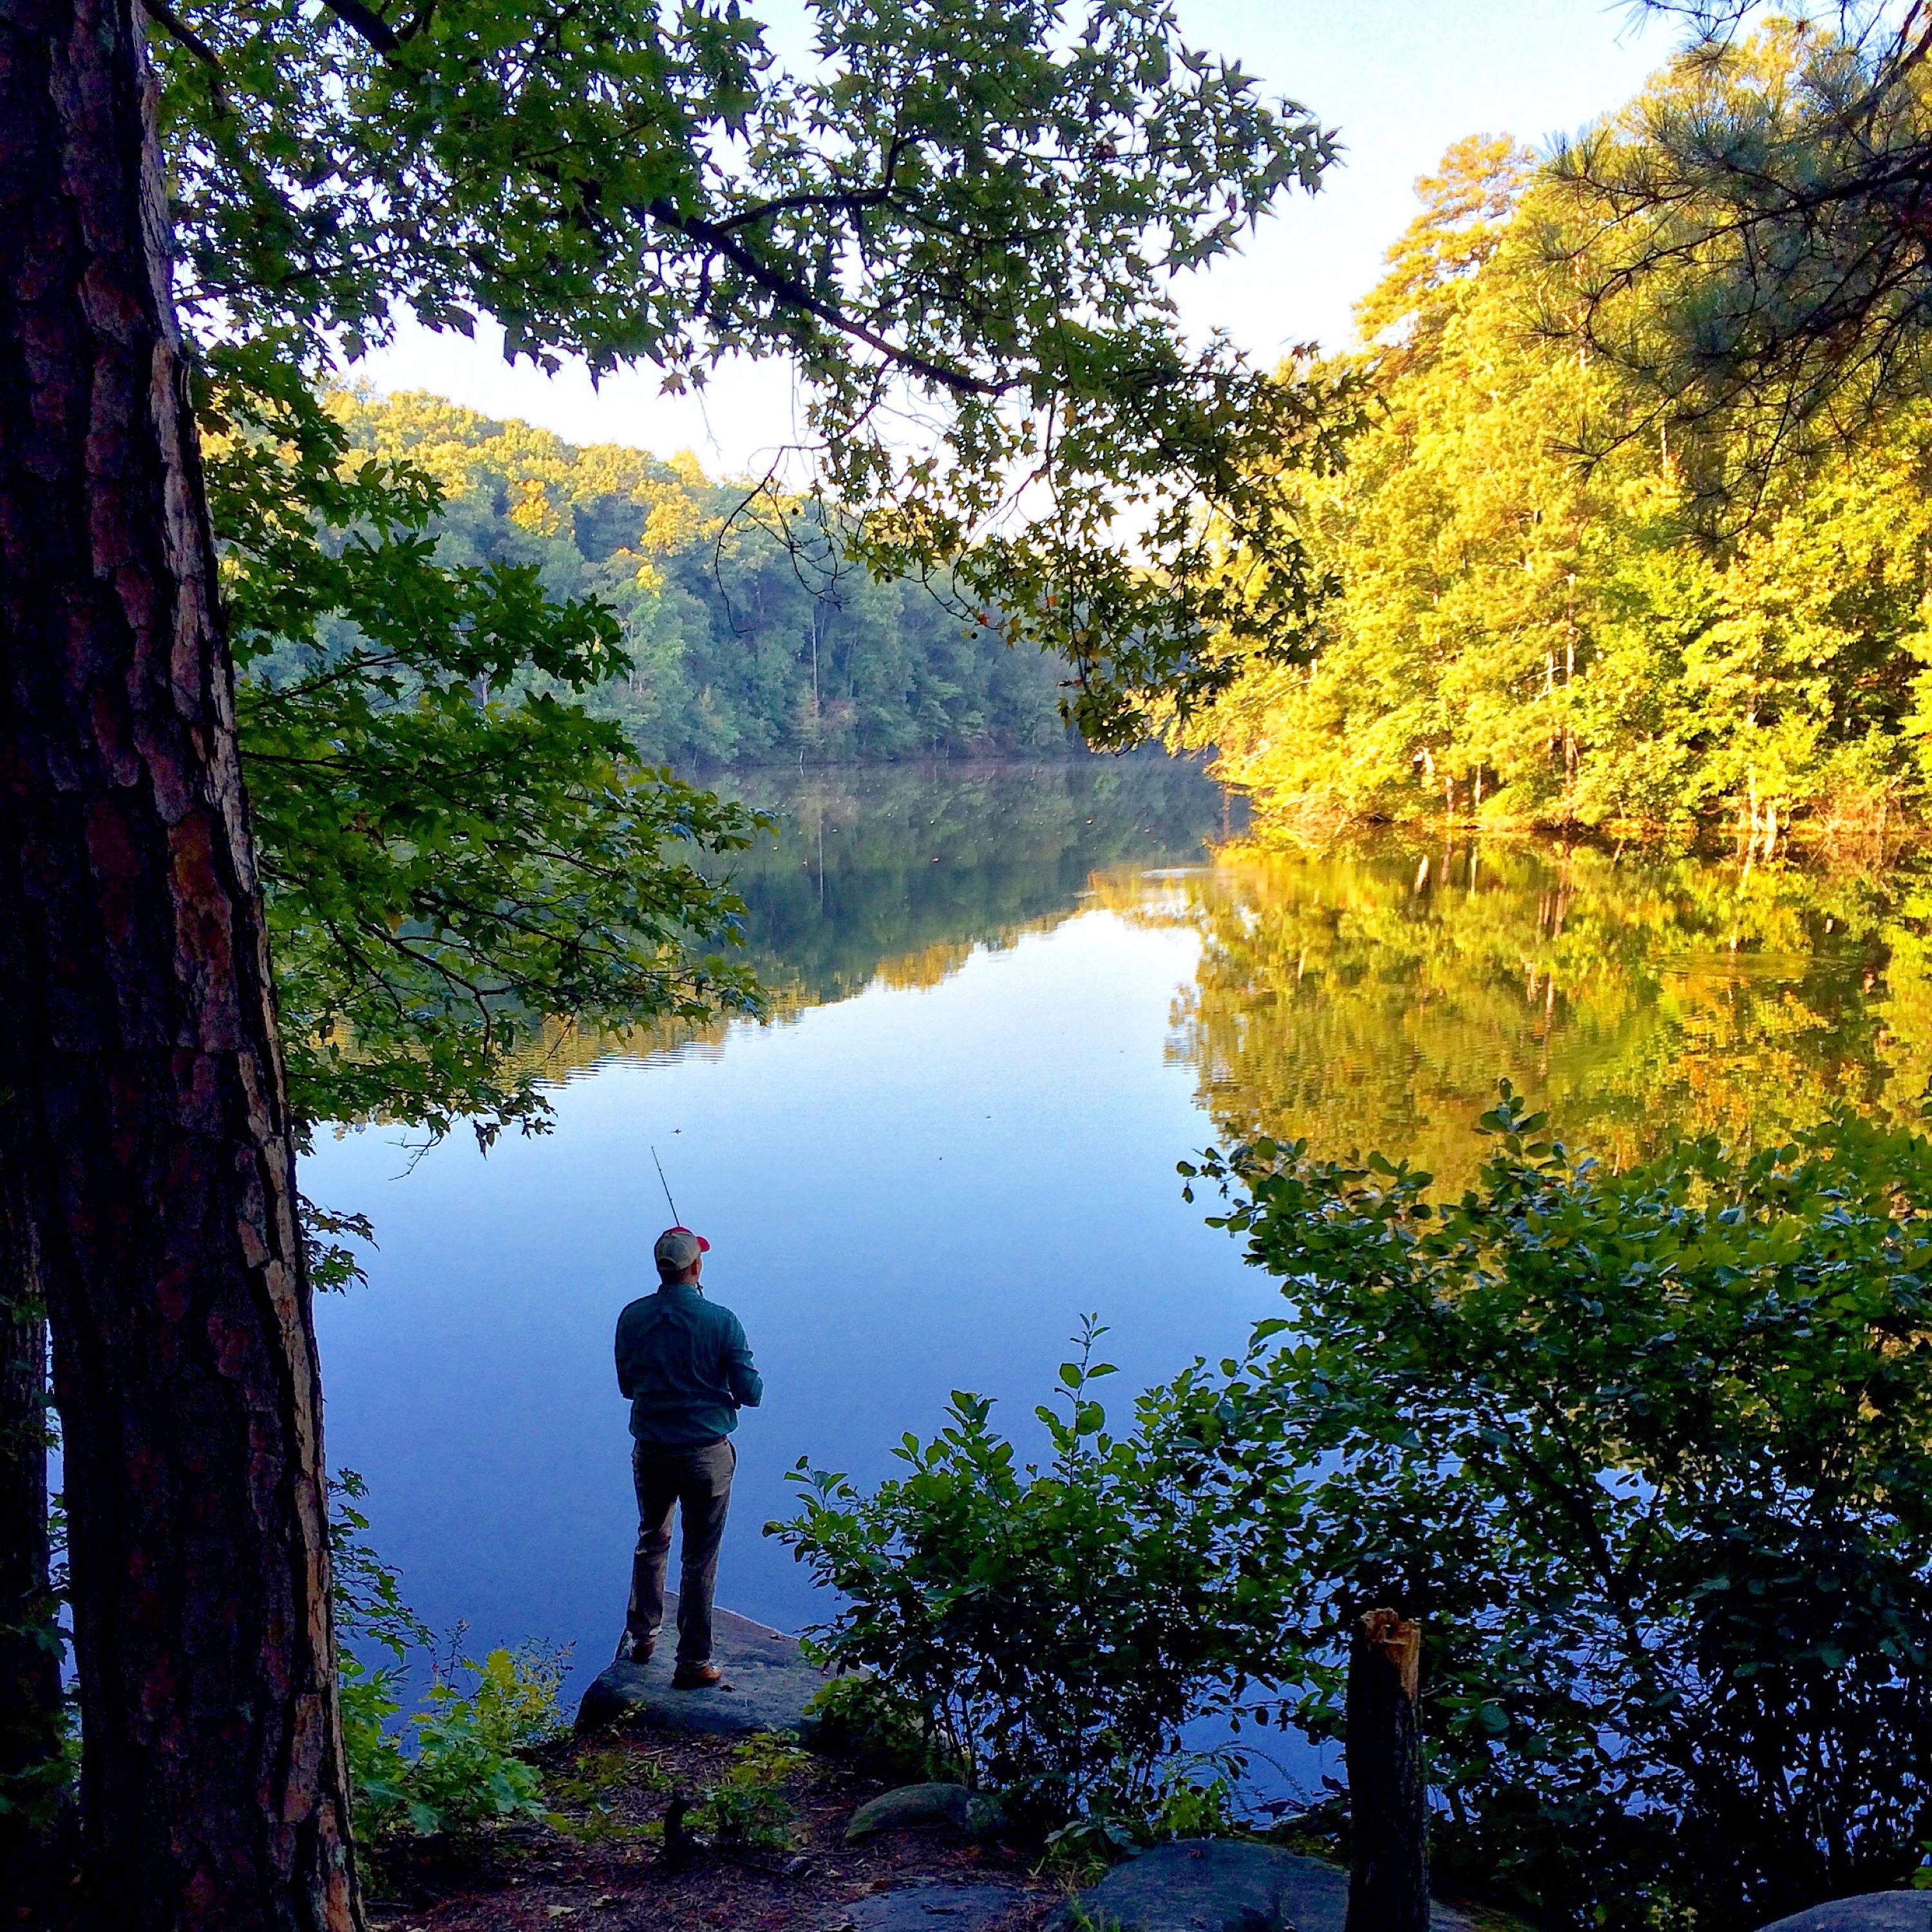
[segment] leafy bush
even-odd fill
[[[492,1649],[481,1662],[437,1656],[430,1632],[400,1599],[398,1572],[382,1562],[364,1540],[368,1520],[355,1506],[367,1492],[361,1477],[344,1470],[332,1487],[332,1535],[339,1656],[339,1685],[358,1837],[367,1845],[405,1832],[422,1835],[467,1829],[496,1818],[544,1816],[542,1776],[521,1754],[556,1735],[562,1726],[556,1697],[566,1668],[564,1657],[527,1647]],[[403,1723],[401,1690],[414,1657],[428,1659],[432,1678],[418,1708]],[[388,1664],[373,1666],[352,1647],[358,1642],[388,1653]]]
[[[1263,1141],[1205,1162],[1234,1199],[1225,1224],[1247,1235],[1250,1259],[1282,1279],[1286,1318],[1262,1324],[1246,1359],[1214,1374],[1198,1364],[1163,1395],[1204,1448],[1196,1481],[1283,1586],[1282,1716],[1318,1734],[1337,1731],[1343,1634],[1361,1608],[1384,1602],[1421,1619],[1438,1865],[1510,1893],[1550,1923],[1749,1927],[1828,1898],[1908,1882],[1932,1818],[1932,1144],[1843,1118],[1786,1145],[1736,1156],[1705,1139],[1618,1175],[1538,1138],[1542,1124],[1507,1088],[1481,1124],[1496,1145],[1477,1186],[1456,1201],[1432,1199],[1428,1177],[1381,1159],[1337,1166]]]
[[[946,1755],[926,1713],[915,1701],[875,1676],[844,1676],[833,1678],[813,1694],[806,1709],[815,1722],[814,1748],[845,1757],[866,1773],[892,1785],[937,1780],[955,1781],[960,1769]]]
[[[778,1733],[761,1733],[745,1741],[734,1749],[730,1766],[718,1783],[707,1788],[691,1817],[692,1826],[721,1846],[782,1850],[791,1844],[794,1814],[781,1787],[808,1764],[808,1756],[790,1737]]]
[[[844,1606],[816,1635],[823,1658],[840,1670],[872,1672],[910,1709],[923,1714],[931,1742],[971,1782],[1003,1788],[1009,1815],[1046,1832],[1082,1815],[1145,1817],[1154,1806],[1182,1724],[1198,1711],[1221,1708],[1240,1688],[1265,1586],[1244,1563],[1238,1537],[1178,1478],[1165,1447],[1170,1420],[1162,1396],[1142,1398],[1130,1433],[1111,1434],[1093,1384],[1114,1370],[1091,1357],[1102,1330],[1088,1322],[1078,1360],[1062,1366],[1059,1407],[1039,1409],[1054,1452],[1048,1466],[1018,1466],[1012,1446],[989,1426],[990,1400],[955,1391],[946,1429],[927,1444],[908,1434],[895,1452],[908,1472],[864,1495],[841,1474],[796,1470],[802,1504],[796,1517],[770,1526]]]

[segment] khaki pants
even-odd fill
[[[736,1462],[735,1449],[728,1438],[698,1446],[676,1447],[639,1442],[634,1443],[633,1466],[640,1521],[626,1628],[628,1636],[640,1646],[654,1641],[664,1619],[665,1585],[674,1509],[681,1514],[681,1565],[677,1610],[677,1662],[690,1665],[710,1660],[712,1644],[712,1609],[718,1560]]]

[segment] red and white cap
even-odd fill
[[[664,1230],[658,1237],[654,1247],[654,1257],[662,1269],[671,1273],[682,1273],[702,1254],[709,1251],[710,1244],[704,1238],[680,1225]]]

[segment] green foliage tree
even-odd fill
[[[1251,1562],[1284,1591],[1280,1720],[1334,1736],[1350,1618],[1373,1604],[1421,1618],[1438,1868],[1564,1925],[1750,1927],[1829,1897],[1908,1883],[1932,1825],[1925,1763],[1932,1715],[1932,1514],[1924,1418],[1931,1370],[1932,1143],[1846,1116],[1742,1159],[1706,1138],[1617,1174],[1540,1137],[1544,1121],[1505,1089],[1484,1122],[1495,1150],[1473,1186],[1455,1199],[1404,1162],[1328,1162],[1265,1140],[1209,1156],[1198,1173],[1232,1190],[1226,1224],[1284,1288],[1284,1314],[1259,1326],[1245,1360],[1189,1371],[1166,1394],[1209,1454],[1210,1486]]]
[[[736,901],[690,862],[744,848],[754,818],[645,764],[616,722],[592,715],[580,697],[626,668],[614,618],[592,600],[553,600],[532,564],[441,560],[433,532],[441,493],[426,472],[353,455],[345,432],[301,382],[250,351],[222,352],[208,395],[210,510],[224,542],[224,592],[238,677],[237,728],[260,850],[292,1102],[302,1122],[381,1116],[442,1132],[466,1118],[488,1138],[508,1123],[540,1126],[544,1106],[519,1052],[545,1020],[568,1017],[613,1025],[668,1017],[694,1020],[753,1003],[749,974],[701,949],[730,938]]]
[[[1688,17],[1696,38],[1674,64],[1670,85],[1558,148],[1553,170],[1564,219],[1545,234],[1552,259],[1565,265],[1577,298],[1560,326],[1610,357],[1637,386],[1648,420],[1675,428],[1705,511],[1735,521],[1778,476],[1854,448],[1882,446],[1897,408],[1917,405],[1925,394],[1928,345],[1921,185],[1932,149],[1932,45],[1923,10],[1849,1],[1742,35],[1756,0],[1646,0],[1656,11]]]
[[[1383,409],[1341,474],[1288,480],[1307,514],[1312,553],[1342,588],[1320,619],[1321,654],[1307,666],[1250,666],[1192,734],[1221,748],[1220,774],[1251,790],[1273,816],[1319,832],[1347,820],[1443,816],[1490,823],[1688,830],[1730,820],[1751,842],[1772,847],[1794,818],[1876,831],[1922,791],[1928,556],[1924,410],[1894,412],[1883,448],[1783,479],[1750,528],[1720,544],[1700,536],[1700,477],[1627,370],[1555,327],[1587,306],[1550,237],[1582,235],[1568,187],[1541,178],[1508,142],[1462,142],[1421,188],[1426,204],[1360,313],[1370,345],[1352,365],[1372,374]],[[1679,78],[1665,76],[1624,118],[1636,127],[1683,107]],[[1663,284],[1644,283],[1640,299],[1676,313]]]

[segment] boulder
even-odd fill
[[[884,1831],[914,1826],[950,1826],[970,1839],[983,1840],[997,1834],[1003,1822],[1003,1813],[998,1801],[954,1783],[926,1782],[892,1789],[858,1807],[845,1829],[844,1840],[848,1844],[858,1844]]]
[[[1828,1903],[1778,1920],[1763,1932],[1932,1932],[1932,1892],[1892,1892],[1863,1894]]]
[[[928,1881],[866,1896],[833,1911],[821,1922],[821,1932],[980,1932],[1012,1910],[1026,1895],[1012,1887],[990,1884]]]
[[[1344,1932],[1348,1874],[1339,1867],[1262,1844],[1233,1840],[1191,1840],[1156,1846],[1120,1864],[1077,1898],[1087,1923],[1114,1932]],[[1439,1904],[1431,1917],[1436,1932],[1474,1932],[1474,1922]],[[1062,1918],[1062,1925],[1077,1922],[1070,1912]]]
[[[692,1732],[730,1734],[775,1730],[809,1734],[814,1724],[805,1706],[828,1680],[826,1673],[805,1661],[796,1640],[726,1610],[714,1612],[714,1660],[724,1669],[724,1684],[713,1690],[672,1689],[675,1644],[675,1600],[671,1601],[656,1652],[649,1664],[615,1663],[607,1666],[585,1692],[577,1714],[576,1727],[580,1733],[633,1715],[660,1728]]]

